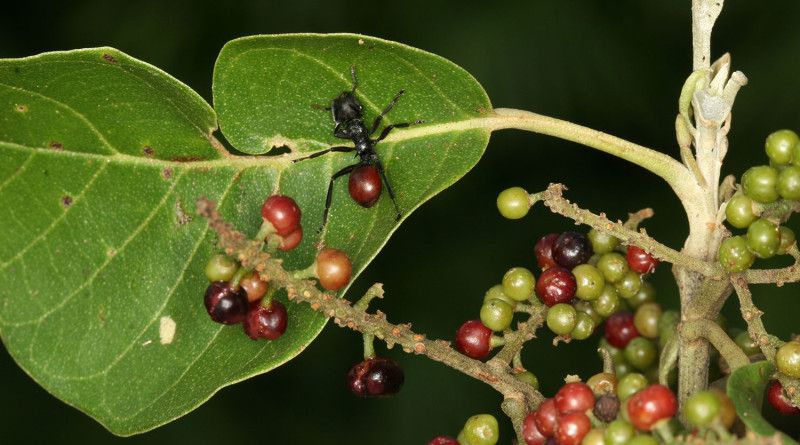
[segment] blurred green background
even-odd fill
[[[252,34],[294,32],[355,32],[391,39],[437,53],[464,67],[484,85],[495,106],[522,108],[587,125],[677,155],[673,131],[677,95],[691,65],[689,0],[535,0],[492,2],[438,1],[369,2],[355,1],[92,1],[86,0],[51,2],[5,2],[0,17],[0,57],[21,57],[46,51],[110,45],[166,70],[210,100],[212,66],[220,48],[229,39]],[[413,214],[359,279],[354,294],[376,281],[385,283],[389,297],[377,305],[395,322],[413,321],[416,330],[449,340],[462,320],[477,317],[482,295],[510,266],[534,266],[533,244],[544,233],[572,228],[571,223],[538,207],[523,221],[501,220],[494,207],[495,194],[507,186],[520,185],[533,192],[559,181],[571,187],[567,197],[594,211],[605,211],[613,218],[624,218],[627,212],[651,205],[657,216],[646,224],[648,232],[672,247],[680,247],[687,228],[680,205],[664,182],[627,163],[564,141],[509,130],[494,135],[482,162],[462,180]],[[466,417],[483,411],[499,415],[499,396],[484,385],[428,360],[394,350],[384,353],[403,364],[408,378],[399,397],[368,401],[353,397],[344,386],[344,373],[360,358],[360,336],[331,326],[303,354],[275,371],[224,389],[196,411],[162,428],[127,440],[114,437],[91,419],[47,394],[19,369],[3,349],[1,353],[0,443],[299,443],[368,443],[397,444],[424,443],[436,434],[457,434]],[[728,1],[715,33],[714,56],[730,50],[735,66],[751,79],[736,101],[726,173],[741,174],[750,164],[765,163],[763,140],[771,130],[785,127],[800,130],[800,2],[795,1]],[[594,351],[597,338],[552,348],[549,335],[525,349],[524,363],[539,376],[545,395],[553,394],[567,372],[587,377],[601,367]],[[754,292],[770,329],[783,338],[796,331],[800,302],[793,285],[778,289],[761,287]],[[677,296],[667,265],[653,277],[665,305],[675,307]],[[733,305],[726,307],[730,325],[742,324]],[[510,426],[503,422],[504,444],[511,440]]]

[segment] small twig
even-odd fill
[[[719,325],[710,320],[704,319],[700,319],[683,322],[679,327],[679,332],[681,337],[681,341],[693,341],[702,338],[706,339],[716,348],[732,370],[748,365],[750,363],[748,358],[741,349],[725,332]]]
[[[678,362],[679,342],[679,335],[673,334],[667,341],[660,354],[659,363],[659,368],[658,377],[659,381],[662,385],[669,386],[669,374]]]
[[[610,233],[621,240],[623,244],[633,244],[647,251],[660,260],[678,265],[688,270],[694,271],[714,279],[721,279],[724,275],[718,262],[710,262],[689,256],[668,247],[654,240],[645,233],[629,230],[622,223],[609,221],[604,215],[596,215],[589,211],[579,207],[563,197],[564,186],[560,184],[550,184],[547,190],[541,193],[544,204],[553,212],[572,219],[578,223],[586,224],[598,230]]]
[[[544,320],[544,310],[540,309],[534,313],[524,322],[519,322],[516,330],[509,332],[504,335],[505,343],[501,350],[496,354],[492,360],[499,361],[506,365],[512,362],[514,358],[521,350],[525,343],[535,337],[535,332],[542,324]]]
[[[746,279],[739,275],[731,277],[731,282],[737,294],[739,299],[742,316],[747,325],[749,335],[759,346],[766,358],[771,361],[774,361],[776,349],[774,345],[771,337],[767,332],[761,319],[762,312],[753,304],[752,295],[749,289]]]

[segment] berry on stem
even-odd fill
[[[575,328],[577,321],[577,312],[574,307],[568,304],[561,303],[552,307],[547,311],[546,320],[546,324],[555,334],[565,336],[571,333],[571,331]]]
[[[531,206],[528,192],[524,189],[520,187],[512,187],[502,191],[498,196],[496,202],[498,210],[503,217],[514,220],[522,218],[526,216]]]
[[[639,373],[630,373],[621,378],[617,386],[617,395],[620,400],[624,401],[647,386],[648,382],[647,378],[643,375]]]
[[[532,412],[527,415],[523,421],[522,429],[523,437],[527,445],[543,445],[547,441],[547,437],[541,433],[536,424],[536,412]]]
[[[640,274],[647,274],[653,272],[660,262],[650,254],[637,246],[631,245],[627,247],[627,261],[630,269]]]
[[[643,336],[651,339],[655,339],[659,337],[659,328],[658,326],[659,320],[662,314],[662,307],[657,303],[649,302],[643,304],[637,308],[634,317],[634,326],[639,333]]]
[[[791,163],[793,159],[793,150],[800,139],[794,131],[787,129],[782,129],[774,132],[767,136],[765,143],[765,150],[767,155],[771,161],[778,165],[787,165]]]
[[[787,376],[794,378],[800,378],[800,341],[793,340],[786,343],[779,348],[775,356],[775,360],[778,371]]]
[[[762,203],[770,203],[774,202],[778,199],[777,184],[778,173],[775,168],[763,165],[751,167],[742,175],[741,182],[744,193],[755,201]]]
[[[300,226],[301,212],[295,201],[290,197],[282,195],[271,195],[264,203],[261,210],[262,218],[273,226],[275,233],[281,236],[285,236],[290,234]]]
[[[378,200],[382,191],[382,181],[379,173],[375,167],[371,165],[363,165],[353,170],[350,174],[348,182],[348,190],[351,197],[354,201],[363,207],[368,208],[372,207]]]
[[[749,269],[752,265],[755,259],[755,255],[748,247],[746,239],[742,236],[737,235],[729,238],[723,241],[720,246],[718,254],[719,261],[725,270],[732,273],[737,273]]]
[[[437,436],[429,441],[427,445],[460,445],[456,439],[449,436]]]
[[[776,411],[785,416],[796,415],[800,413],[800,408],[794,406],[786,396],[783,390],[781,383],[777,380],[772,380],[769,384],[767,390],[767,398],[770,404]]]
[[[460,352],[469,357],[480,360],[488,356],[491,349],[491,344],[492,330],[484,325],[480,320],[470,320],[461,325],[457,331],[455,341],[456,347]]]
[[[482,323],[487,327],[494,331],[502,331],[509,328],[512,322],[514,311],[512,307],[504,301],[497,299],[491,299],[483,304],[480,311],[480,318]]]
[[[255,340],[262,338],[269,340],[274,340],[282,336],[285,332],[287,327],[288,317],[285,306],[277,300],[273,300],[264,305],[259,302],[252,303],[243,322],[244,331],[251,339]]]
[[[576,340],[582,340],[586,339],[592,335],[596,327],[596,323],[590,315],[584,312],[577,312],[575,326],[569,334],[570,337]]]
[[[601,272],[608,283],[615,283],[622,279],[628,271],[629,269],[628,263],[625,257],[616,252],[608,252],[599,257],[596,268]]]
[[[537,263],[542,270],[544,270],[557,265],[552,255],[552,250],[554,242],[560,235],[556,233],[551,233],[545,235],[536,242],[534,249]]]
[[[546,306],[551,307],[557,304],[570,302],[575,295],[577,285],[576,280],[573,274],[568,270],[558,266],[547,268],[541,275],[536,282],[535,291],[538,296]]]
[[[580,264],[572,270],[574,276],[577,284],[575,295],[582,300],[591,301],[596,299],[603,291],[605,284],[605,280],[602,274],[593,266],[589,264]]]
[[[336,291],[341,289],[349,283],[352,273],[352,265],[346,253],[340,250],[331,248],[326,248],[317,253],[316,264],[316,274],[322,287],[328,290]]]
[[[796,236],[793,230],[789,228],[784,226],[779,226],[780,240],[780,244],[777,253],[783,255],[787,253],[791,247],[795,245],[796,241]]]
[[[293,249],[299,245],[302,240],[303,236],[303,232],[302,227],[298,226],[294,231],[285,236],[281,237],[281,242],[278,248],[282,251],[288,251]]]
[[[760,258],[770,258],[776,254],[780,245],[780,233],[777,225],[763,218],[759,218],[748,227],[747,234],[747,247]]]
[[[552,252],[553,260],[564,268],[572,269],[580,264],[587,263],[593,253],[591,245],[586,236],[577,232],[568,231],[560,234],[553,243]]]
[[[582,412],[574,412],[561,416],[558,421],[558,425],[556,435],[558,442],[562,445],[579,445],[586,435],[592,428],[590,420],[586,414]]]
[[[634,325],[633,316],[629,311],[621,311],[610,316],[605,323],[605,337],[611,345],[620,348],[624,348],[634,338],[640,336]]]
[[[404,381],[404,373],[401,367],[397,363],[390,359],[386,358],[368,358],[363,361],[353,366],[346,375],[348,387],[354,394],[362,397],[385,396],[396,394],[400,389]]]
[[[593,250],[595,254],[603,254],[611,252],[618,246],[620,242],[619,239],[607,232],[601,232],[591,228],[587,236],[591,244]]]
[[[627,404],[628,414],[632,424],[639,430],[648,432],[654,427],[657,422],[671,418],[676,414],[678,406],[675,396],[670,389],[665,386],[658,384],[653,384],[635,394],[628,399]]]
[[[777,190],[779,194],[783,199],[792,200],[796,200],[800,199],[800,167],[794,166],[784,168],[779,174],[777,182]]]
[[[721,411],[721,403],[715,394],[710,391],[699,391],[688,398],[683,407],[683,413],[689,423],[696,427],[701,428],[710,426],[718,417]]]
[[[508,270],[504,275],[502,282],[504,294],[517,301],[525,301],[533,295],[536,282],[536,279],[531,271],[523,267],[515,267]]]
[[[246,291],[248,303],[252,303],[261,300],[266,293],[270,285],[266,281],[262,280],[260,276],[257,272],[254,271],[244,277],[239,282],[239,286]]]
[[[572,382],[566,384],[561,387],[554,397],[556,407],[560,414],[566,414],[574,412],[585,412],[589,410],[594,406],[595,400],[594,394],[591,389],[587,384],[580,382]]]
[[[246,292],[241,288],[232,288],[229,282],[223,281],[215,281],[209,285],[205,293],[204,302],[207,312],[213,321],[224,324],[235,324],[244,320],[248,308]]]
[[[557,408],[556,408],[554,399],[548,398],[543,401],[534,413],[534,417],[535,423],[539,431],[546,437],[553,437],[556,431],[559,414]]]
[[[737,194],[730,199],[726,207],[726,219],[733,227],[743,229],[747,228],[751,223],[757,219],[757,215],[754,213],[753,206],[753,200],[744,194]]]
[[[492,415],[486,414],[479,414],[469,418],[466,422],[459,437],[459,442],[468,445],[495,445],[499,439],[499,426],[497,420]],[[462,442],[461,438],[465,439]]]
[[[216,254],[210,258],[204,270],[206,276],[210,282],[221,281],[230,281],[238,269],[238,264],[233,259],[221,254]]]
[[[604,422],[611,422],[617,417],[620,407],[620,402],[619,398],[611,394],[604,394],[597,399],[593,409],[593,414],[600,420]]]

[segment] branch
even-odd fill
[[[610,221],[603,214],[596,215],[589,211],[580,208],[563,197],[563,191],[567,188],[560,184],[552,184],[543,192],[536,194],[552,212],[559,214],[572,219],[579,223],[587,224],[597,230],[610,233],[621,240],[623,244],[633,244],[647,251],[660,260],[668,262],[699,273],[709,278],[720,279],[724,276],[721,266],[716,262],[710,262],[689,256],[668,247],[654,240],[643,231],[639,232],[628,229],[623,223]]]
[[[711,320],[703,319],[698,319],[684,322],[680,325],[679,330],[682,340],[692,341],[703,338],[709,341],[717,350],[727,363],[731,370],[747,365],[750,363],[748,358],[741,349],[725,332],[720,326]]]
[[[692,19],[693,41],[693,67],[694,71],[710,67],[711,35],[714,24],[722,9],[723,5],[723,0],[692,0]]]
[[[768,334],[761,319],[762,312],[753,304],[752,295],[745,279],[740,275],[731,277],[731,282],[739,298],[741,314],[747,325],[749,335],[759,346],[765,356],[769,361],[774,362],[776,350],[773,337]]]

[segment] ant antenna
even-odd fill
[[[353,83],[353,87],[351,92],[353,93],[355,92],[358,85],[358,81],[357,81],[355,65],[351,65],[350,70]]]

